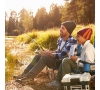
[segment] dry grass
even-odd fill
[[[5,53],[6,59],[5,74],[6,74],[5,78],[6,76],[6,82],[12,80],[13,80],[13,75],[17,75],[21,74],[26,67],[31,61],[34,55],[34,51],[30,51],[29,48],[31,45],[31,49],[35,47],[36,46],[32,44],[33,43],[27,40],[30,40],[28,39],[23,39],[26,38],[30,38],[28,37],[24,34],[25,35],[21,35],[17,37],[17,40],[20,42],[16,42],[16,37],[14,40],[6,41]],[[38,43],[42,46],[46,48],[50,49],[52,40],[56,43],[57,37],[59,37],[59,29],[53,30],[51,29],[44,32],[45,31],[36,31],[34,35],[34,31],[31,33],[30,31],[29,34],[32,38],[35,38]],[[45,70],[45,69],[36,77],[35,82],[28,86],[32,87],[33,90],[55,90],[55,88],[50,87],[46,87],[45,83],[46,84],[50,82],[48,78],[48,76]],[[93,29],[93,34],[91,38],[92,43],[94,40],[94,38],[93,38],[95,34],[95,26],[93,25],[83,26],[85,25],[77,25],[77,27],[72,34],[74,36],[76,35],[77,31],[85,27],[89,27]],[[26,42],[28,41],[29,42],[27,43],[31,43],[31,44],[24,44]],[[49,44],[48,42],[49,40]]]

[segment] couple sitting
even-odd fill
[[[50,83],[49,82],[48,86],[57,86],[57,87],[61,85],[61,81],[64,75],[72,72],[72,70],[77,69],[77,64],[79,60],[84,60],[91,63],[94,63],[95,53],[94,47],[93,46],[90,42],[90,40],[92,33],[92,29],[90,28],[85,28],[77,32],[77,40],[72,36],[71,35],[73,31],[76,27],[76,24],[72,21],[66,21],[61,24],[60,33],[60,38],[59,38],[57,43],[58,45],[57,51],[51,51],[47,50],[42,52],[39,54],[34,56],[33,60],[31,62],[26,68],[22,74],[18,76],[14,76],[14,78],[19,79],[22,81],[26,79],[30,79],[30,78],[34,79],[44,68],[46,66],[51,67],[49,68],[55,67],[56,63],[57,58],[58,59],[60,59],[63,61],[60,64],[56,78],[57,79]],[[76,54],[74,53],[76,48],[78,44],[82,45],[82,51],[80,57],[74,55]],[[25,77],[25,79],[20,79],[24,77]],[[83,66],[81,65],[80,65],[81,67]],[[77,44],[77,42],[79,43]]]

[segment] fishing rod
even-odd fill
[[[34,39],[26,33],[23,33],[27,36],[30,37],[31,41],[32,41],[43,51],[44,51],[43,47],[38,44],[35,40],[36,39]],[[12,23],[16,26],[15,27],[22,31],[24,31],[22,28],[15,24],[15,22],[11,19],[9,19],[11,22]]]

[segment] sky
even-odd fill
[[[38,9],[38,8],[45,7],[47,12],[49,12],[50,5],[53,3],[59,5],[64,5],[65,1],[63,0],[5,0],[5,10],[8,14],[11,10],[14,10],[18,12],[23,8],[27,9],[25,10],[29,10],[29,9],[33,11],[33,14],[37,14],[36,13]]]

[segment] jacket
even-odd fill
[[[90,40],[87,40],[82,47],[82,51],[80,57],[78,57],[78,59],[76,61],[77,64],[79,60],[85,60],[86,62],[93,63],[95,62],[95,51],[94,47],[90,42]],[[79,66],[83,66],[82,62],[81,64],[80,62]]]
[[[63,40],[62,38],[58,38],[57,45],[58,43],[58,47],[55,53],[53,53],[55,59],[61,59],[61,60],[66,57],[70,54],[74,54],[75,49],[77,45],[77,41],[74,37],[70,36],[69,36],[67,40],[65,42],[64,46],[60,49],[61,44]],[[69,54],[68,55],[68,53],[69,53]]]

